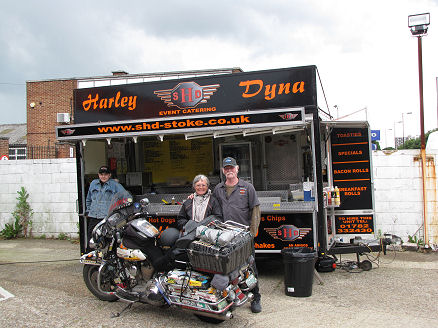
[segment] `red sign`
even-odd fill
[[[1,155],[0,160],[9,160],[9,159],[8,155]]]
[[[186,108],[192,108],[196,107],[200,103],[206,103],[210,97],[220,86],[220,84],[201,86],[195,82],[184,82],[178,84],[175,88],[171,89],[154,91],[155,94],[170,107],[171,106],[175,106],[181,109]]]

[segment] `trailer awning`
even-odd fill
[[[215,138],[233,135],[241,135],[246,136],[262,134],[274,134],[285,133],[303,129],[307,125],[308,119],[303,107],[267,110],[235,112],[230,114],[217,114],[190,116],[173,118],[154,119],[84,124],[58,126],[56,132],[58,141],[81,141],[103,139],[109,140],[113,138],[133,138],[135,142],[139,136],[156,136],[163,140],[164,135],[177,134],[183,134],[188,139],[211,137]]]
[[[302,130],[305,126],[305,124],[301,125],[296,125],[292,127],[273,127],[263,128],[241,129],[235,129],[215,131],[208,131],[197,133],[184,133],[185,139],[187,140],[201,138],[210,137],[217,138],[237,135],[248,136],[264,134],[274,134],[272,135],[278,134],[289,133]]]

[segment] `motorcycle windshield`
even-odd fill
[[[133,202],[133,198],[131,194],[127,191],[125,190],[126,191],[119,192],[113,195],[113,196],[111,200],[109,208],[108,217],[112,215],[114,212],[121,208],[130,206]]]

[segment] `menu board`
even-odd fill
[[[370,234],[374,233],[374,225],[373,221],[374,219],[373,215],[367,215],[335,215],[336,234]]]
[[[208,175],[213,169],[213,157],[212,142],[211,138],[205,138],[188,140],[178,137],[170,137],[162,141],[155,139],[147,139],[143,141],[144,167],[144,172],[151,172],[152,180],[154,184],[162,183],[180,185],[191,182],[196,175],[201,174]]]
[[[368,128],[333,128],[331,135],[332,172],[333,180],[333,185],[338,187],[340,191],[341,204],[336,210],[354,210],[373,209],[371,182],[370,158]]]

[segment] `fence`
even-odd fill
[[[58,144],[53,146],[27,146],[27,159],[41,159],[58,158],[59,154],[59,148]]]

